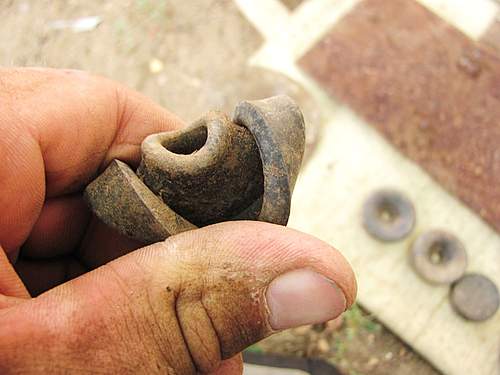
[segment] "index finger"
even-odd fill
[[[112,81],[78,71],[43,69],[0,69],[0,133],[0,151],[3,162],[0,166],[0,242],[8,252],[17,249],[27,238],[42,209],[45,199],[79,191],[113,159],[117,158],[135,166],[140,160],[140,145],[145,136],[153,133],[175,129],[183,125],[179,119],[144,96]]]

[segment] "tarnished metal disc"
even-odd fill
[[[465,272],[467,265],[467,256],[465,248],[458,238],[448,232],[441,230],[432,230],[421,234],[413,243],[411,249],[411,262],[416,272],[428,282],[440,284],[449,284],[459,279]]]
[[[415,222],[415,211],[413,206],[409,199],[400,192],[392,189],[384,189],[374,192],[365,202],[363,208],[363,224],[368,233],[380,240],[385,241],[394,241],[402,239],[410,233],[414,226]]]
[[[468,274],[463,277],[452,286],[450,298],[453,306],[456,311],[467,320],[476,321],[483,321],[488,319],[496,313],[500,304],[500,299],[499,292],[495,284],[488,278],[479,274]]]

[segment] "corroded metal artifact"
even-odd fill
[[[389,189],[382,189],[372,193],[363,205],[363,224],[367,232],[374,237],[382,241],[387,241],[387,242],[400,240],[408,235],[412,230],[415,224],[415,211],[412,203],[406,196],[397,190]]]
[[[128,236],[146,243],[161,241],[171,235],[213,223],[230,220],[256,220],[285,225],[289,217],[291,196],[304,151],[304,122],[302,114],[297,105],[287,96],[278,96],[267,99],[241,102],[236,108],[232,121],[222,112],[211,112],[183,130],[156,134],[147,137],[142,143],[142,161],[136,173],[126,164],[115,159],[103,173],[87,186],[84,195],[92,210],[102,221]]]
[[[410,257],[412,266],[419,275],[428,282],[438,284],[449,284],[454,282],[463,276],[466,270],[467,264],[467,254],[464,246],[458,238],[449,232],[442,230],[430,230],[418,236],[416,240],[412,244]]]

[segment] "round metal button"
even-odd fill
[[[363,224],[368,233],[380,240],[385,241],[396,241],[401,239],[408,235],[414,227],[415,221],[415,211],[413,206],[409,199],[401,193],[395,190],[384,189],[374,192],[365,202],[363,208]]]
[[[464,247],[458,238],[447,232],[440,230],[433,230],[421,234],[413,243],[411,249],[411,262],[416,272],[427,281],[438,284],[449,284],[459,279],[465,272],[467,264],[467,255]]]
[[[452,286],[450,298],[454,309],[463,317],[468,320],[475,321],[483,321],[493,316],[499,308],[500,300],[499,291],[493,282],[488,278],[479,274],[468,274],[459,280]]]

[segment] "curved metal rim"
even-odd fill
[[[264,179],[264,189],[261,210],[256,220],[269,222],[282,225],[286,225],[290,212],[291,194],[289,182],[289,177],[286,173],[287,169],[278,144],[274,141],[272,133],[266,123],[264,118],[258,109],[250,103],[246,102],[242,102],[236,108],[233,121],[237,124],[246,128],[250,131],[254,138],[258,147],[262,163]]]
[[[431,230],[421,234],[416,238],[411,247],[412,260],[412,264],[418,274],[429,282],[437,284],[450,284],[461,278],[465,274],[468,262],[466,249],[459,239],[450,233],[442,230]],[[429,254],[433,244],[438,241],[448,242],[449,246],[451,258],[446,264],[433,264],[429,259]]]

